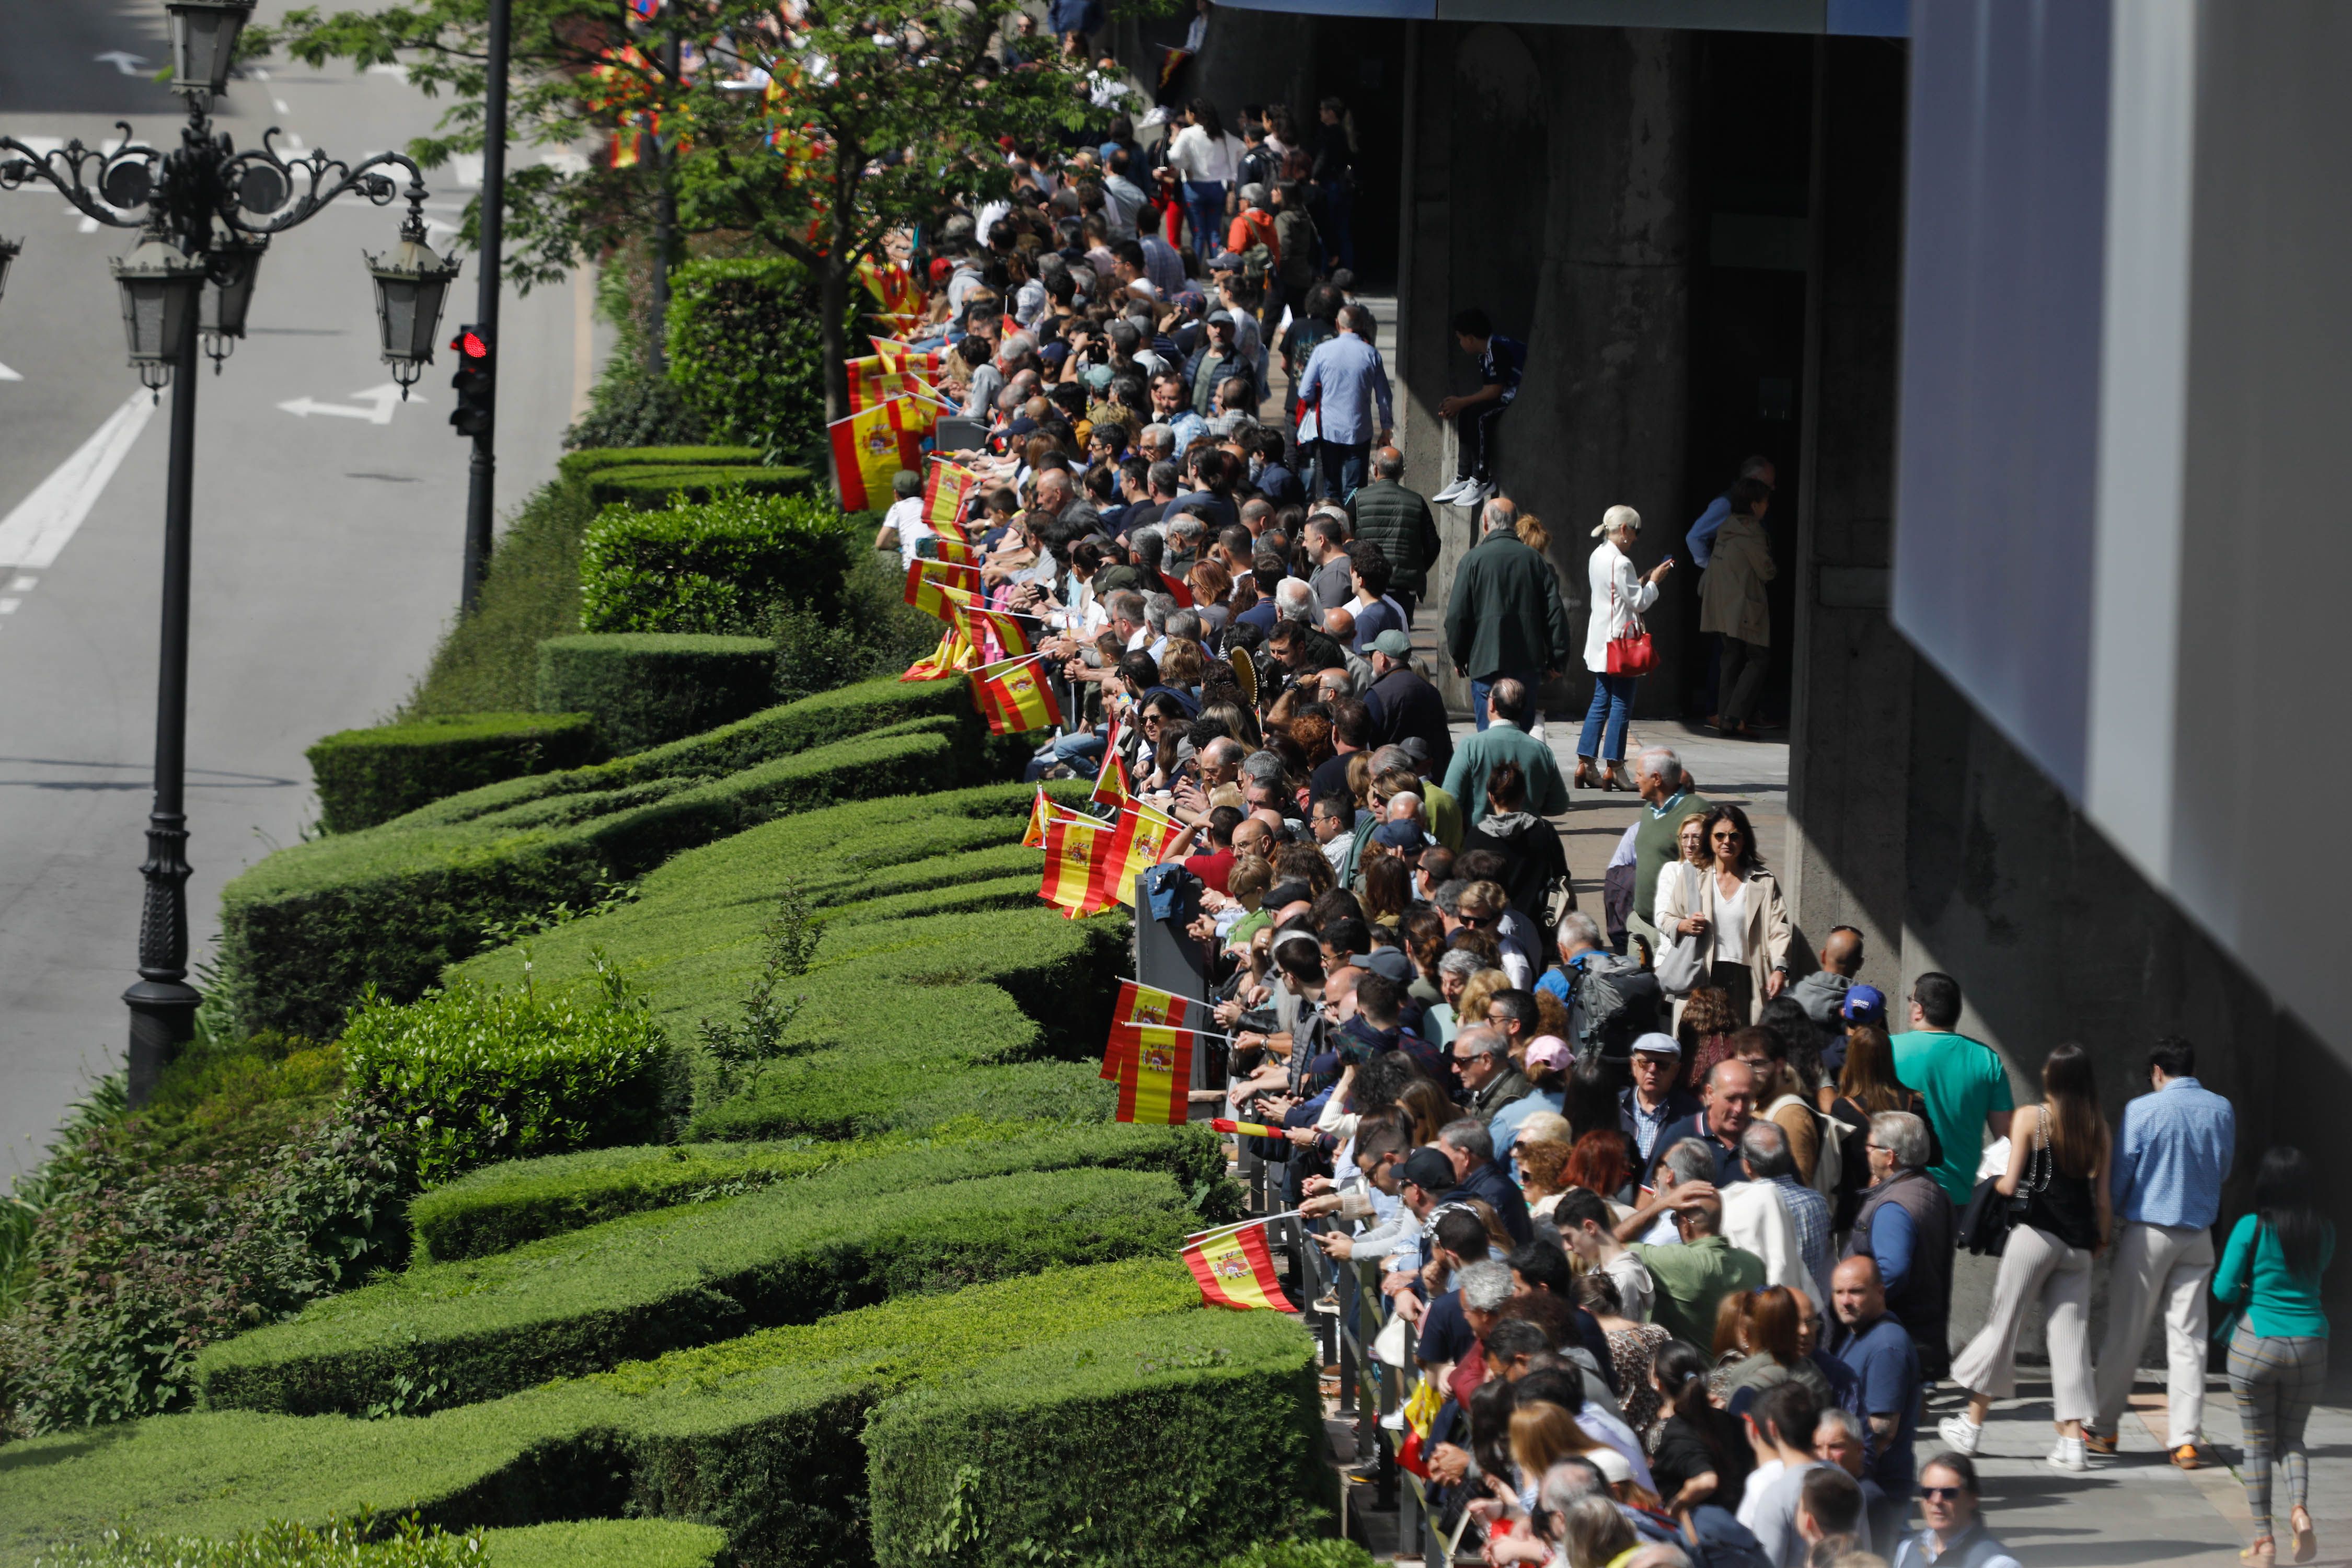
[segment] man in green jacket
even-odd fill
[[[1472,679],[1472,707],[1478,730],[1487,727],[1487,692],[1496,680],[1508,676],[1524,682],[1531,697],[1543,679],[1566,668],[1571,647],[1570,621],[1559,592],[1557,574],[1548,560],[1516,538],[1516,506],[1505,497],[1486,500],[1482,510],[1482,537],[1457,567],[1445,625],[1447,647],[1457,672]]]
[[[1420,597],[1426,592],[1426,571],[1435,563],[1442,542],[1426,499],[1401,483],[1405,458],[1395,447],[1381,447],[1370,456],[1371,481],[1359,489],[1349,502],[1356,539],[1377,543],[1392,569],[1388,592],[1399,601],[1410,621]]]

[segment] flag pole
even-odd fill
[[[1187,1236],[1183,1245],[1190,1246],[1201,1241],[1235,1233],[1250,1228],[1269,1225],[1278,1220],[1302,1216],[1303,1211],[1295,1209],[1277,1214],[1248,1219]]]

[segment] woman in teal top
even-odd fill
[[[2229,1351],[2228,1375],[2239,1406],[2244,1439],[2244,1483],[2258,1534],[2241,1557],[2248,1563],[2268,1563],[2276,1557],[2271,1508],[2273,1461],[2284,1468],[2292,1510],[2293,1562],[2305,1563],[2316,1555],[2316,1543],[2307,1506],[2308,1471],[2305,1445],[2305,1425],[2326,1378],[2327,1320],[2321,1303],[2321,1279],[2333,1255],[2336,1232],[2315,1206],[2315,1178],[2307,1159],[2296,1148],[2277,1145],[2265,1153],[2255,1184],[2256,1211],[2239,1219],[2214,1277],[2214,1294],[2238,1319]]]

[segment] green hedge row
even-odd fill
[[[367,1508],[383,1512],[414,1509],[425,1522],[454,1530],[617,1513],[703,1521],[725,1530],[732,1560],[748,1567],[867,1564],[866,1417],[888,1396],[960,1375],[1005,1354],[1148,1317],[1214,1333],[1243,1315],[1198,1312],[1199,1290],[1177,1260],[1164,1255],[898,1299],[803,1326],[782,1327],[417,1418],[371,1421],[219,1410],[168,1416],[11,1445],[0,1461],[0,1563],[23,1564],[48,1541],[88,1538],[127,1516],[157,1529],[218,1536],[275,1519],[328,1520]],[[1176,1463],[1195,1445],[1222,1440],[1215,1427],[1150,1436]]]
[[[819,300],[804,268],[782,257],[698,258],[674,271],[666,329],[669,379],[712,434],[782,452],[798,452],[823,439],[825,399]],[[856,342],[855,318],[844,323]]]
[[[961,688],[876,681],[813,697],[613,763],[508,781],[451,797],[362,833],[334,836],[275,853],[234,880],[223,895],[223,963],[241,1026],[328,1037],[365,984],[399,1001],[422,994],[446,964],[482,947],[484,927],[566,904],[587,908],[613,879],[637,876],[681,849],[708,843],[777,816],[844,800],[891,795],[971,777],[978,723]]]
[[[710,1568],[726,1546],[725,1531],[706,1524],[654,1519],[572,1521],[484,1532],[483,1568]]]
[[[759,464],[762,454],[759,449],[742,446],[697,446],[643,447],[596,447],[570,452],[557,460],[559,477],[565,481],[582,481],[597,473],[616,468],[668,467],[676,468],[740,467]]]
[[[764,630],[775,610],[790,602],[833,614],[855,551],[862,548],[836,505],[818,497],[761,495],[746,491],[652,512],[617,506],[606,509],[589,528],[583,541],[583,626],[589,632],[650,632],[746,635]]]
[[[588,712],[548,707],[537,713],[486,713],[341,731],[320,740],[306,752],[320,804],[320,826],[331,835],[354,832],[406,814],[442,797],[520,775],[584,766],[607,754],[599,743],[594,721]]]
[[[815,482],[814,473],[804,467],[752,465],[688,467],[677,466],[614,467],[593,471],[587,479],[590,498],[600,506],[622,506],[646,512],[669,509],[680,503],[701,504],[735,491],[760,497],[788,497],[807,493]]]
[[[224,1538],[110,1532],[100,1542],[73,1542],[43,1554],[42,1568],[710,1568],[726,1545],[725,1532],[710,1526],[663,1520],[593,1520],[464,1533],[405,1529],[403,1521],[355,1517],[315,1525],[274,1520]]]
[[[437,1403],[475,1402],[772,1324],[803,1322],[885,1299],[1070,1265],[1176,1251],[1198,1214],[1166,1173],[1091,1168],[977,1177],[938,1187],[905,1169],[901,1189],[890,1194],[874,1169],[855,1167],[734,1198],[635,1215],[480,1259],[415,1266],[397,1277],[314,1303],[297,1317],[208,1347],[196,1363],[199,1396],[206,1405],[306,1414],[360,1413],[429,1385]]]
[[[1178,1320],[1131,1321],[1011,1354],[880,1406],[866,1429],[875,1556],[883,1568],[986,1568],[1047,1556],[1050,1560],[1189,1568],[1315,1523],[1319,1511],[1336,1511],[1336,1474],[1324,1464],[1316,1345],[1296,1322],[1273,1313],[1203,1311]]]
[[[895,1190],[913,1176],[919,1184],[935,1184],[1021,1170],[1101,1167],[1167,1172],[1188,1194],[1200,1194],[1211,1220],[1223,1220],[1231,1204],[1221,1142],[1201,1129],[1108,1123],[1040,1129],[1034,1123],[970,1121],[929,1140],[895,1135],[845,1142],[720,1142],[617,1148],[505,1162],[423,1193],[408,1207],[419,1258],[444,1262],[478,1258],[635,1213],[720,1198],[856,1166],[849,1179],[873,1192]]]
[[[635,752],[734,722],[772,703],[776,644],[766,637],[630,632],[579,635],[548,639],[540,643],[537,701],[543,711],[590,714],[597,738],[613,753]]]

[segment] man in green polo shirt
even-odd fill
[[[1662,1185],[1671,1173],[1675,1188],[1690,1187],[1691,1196],[1676,1200],[1674,1219],[1679,1244],[1630,1243],[1627,1247],[1648,1268],[1654,1282],[1651,1319],[1682,1340],[1711,1354],[1718,1307],[1727,1295],[1761,1289],[1768,1274],[1762,1258],[1732,1245],[1721,1233],[1721,1199],[1704,1177],[1713,1173],[1713,1157],[1700,1139],[1687,1139],[1666,1152],[1659,1172]]]
[[[1647,808],[1636,820],[1634,846],[1634,902],[1627,921],[1628,931],[1649,941],[1654,959],[1664,951],[1664,942],[1652,922],[1657,884],[1663,868],[1679,858],[1677,830],[1682,820],[1693,812],[1705,813],[1711,805],[1693,791],[1677,754],[1664,747],[1650,747],[1638,758],[1636,784]]]
[[[1959,1208],[1972,1197],[1988,1128],[1994,1139],[2008,1136],[2014,1104],[2007,1068],[1990,1046],[1953,1031],[1963,1007],[1960,988],[1950,976],[1931,971],[1917,977],[1912,991],[1909,1030],[1892,1037],[1896,1076],[1902,1084],[1924,1095],[1941,1157],[1926,1170]]]

